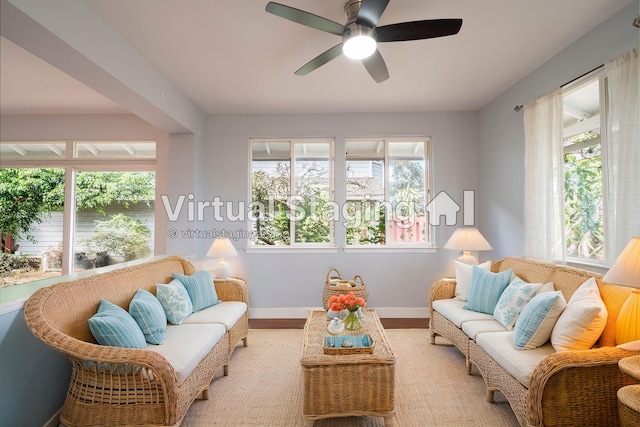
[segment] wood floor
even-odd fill
[[[249,328],[254,329],[303,329],[306,319],[302,318],[296,318],[294,319],[249,319]],[[381,321],[385,329],[401,329],[424,328],[429,328],[429,319],[421,318],[382,318]]]

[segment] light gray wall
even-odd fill
[[[475,113],[456,113],[390,114],[243,115],[213,115],[208,118],[204,156],[207,166],[201,177],[203,184],[202,196],[209,201],[216,195],[223,201],[249,203],[249,138],[308,137],[335,137],[336,169],[336,202],[345,201],[344,164],[345,158],[344,141],[346,137],[405,136],[425,135],[431,137],[434,166],[434,195],[443,190],[462,205],[463,190],[477,190],[477,122]],[[245,253],[246,239],[235,241],[240,257],[226,260],[235,268],[234,273],[244,276],[249,283],[252,308],[295,307],[312,307],[321,305],[324,279],[331,266],[337,267],[344,276],[362,275],[368,287],[370,305],[377,307],[424,307],[429,284],[443,275],[454,273],[452,260],[458,255],[442,248],[435,253],[386,253],[346,254],[341,249],[334,253]],[[198,227],[225,231],[246,229],[246,224],[224,221],[215,223],[210,215]],[[435,244],[442,246],[455,228],[442,225],[435,229]],[[196,243],[198,254],[203,257],[212,239],[202,239]],[[344,247],[344,228],[337,226],[337,244]],[[457,214],[461,224],[462,211]]]
[[[514,112],[515,106],[524,104],[554,88],[558,87],[607,62],[638,45],[640,41],[640,31],[632,26],[633,18],[639,14],[639,2],[635,1],[577,41],[481,109],[478,116],[479,154],[478,163],[480,186],[482,196],[478,201],[478,209],[481,213],[480,228],[494,249],[489,255],[493,260],[510,255],[524,255],[524,111]],[[524,45],[523,54],[527,53]]]

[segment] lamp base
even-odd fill
[[[472,265],[478,265],[479,263],[478,259],[471,255],[470,251],[463,251],[463,255],[457,258],[457,261],[467,264]]]
[[[226,262],[221,257],[219,264],[212,269],[213,274],[215,279],[226,279],[230,277],[230,270]]]

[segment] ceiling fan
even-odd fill
[[[342,42],[322,53],[307,63],[295,72],[296,75],[305,75],[334,59],[342,53],[353,59],[360,59],[371,76],[377,83],[387,80],[389,75],[386,65],[376,45],[379,42],[410,41],[454,35],[458,33],[462,25],[462,19],[448,19],[426,20],[406,22],[376,27],[377,23],[388,4],[390,0],[347,0],[344,10],[347,18],[347,24],[343,25],[331,20],[288,6],[273,2],[269,2],[266,7],[266,11],[283,18],[300,24],[342,37]]]

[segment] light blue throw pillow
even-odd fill
[[[514,330],[514,343],[517,349],[531,349],[539,347],[545,344],[549,339],[553,329],[557,321],[567,304],[560,290],[553,292],[548,292],[540,293],[533,297],[530,302],[526,304],[516,322]]]
[[[133,317],[125,310],[117,305],[105,300],[101,300],[97,312],[88,321],[90,330],[98,343],[102,345],[127,348],[146,348],[146,342],[143,334]]]
[[[512,330],[515,325],[517,318],[520,314],[526,304],[539,292],[543,285],[542,283],[528,283],[517,277],[505,288],[499,299],[493,312],[494,318],[508,330]]]
[[[130,303],[129,308],[129,312],[135,320],[143,333],[146,341],[151,344],[160,344],[164,341],[167,324],[167,318],[163,307],[159,300],[151,293],[143,289],[139,289]]]
[[[497,273],[487,271],[474,265],[472,271],[467,303],[463,308],[469,310],[493,315],[497,303],[502,293],[509,283],[513,273],[511,269]]]
[[[182,323],[186,317],[190,315],[193,311],[193,306],[186,289],[178,280],[173,280],[168,284],[156,284],[156,296],[164,309],[168,321],[172,324],[178,325]]]
[[[184,275],[176,273],[172,274],[173,278],[178,280],[183,284],[187,291],[192,302],[194,312],[201,310],[207,307],[212,306],[220,302],[216,292],[211,272],[207,270],[188,275]]]

